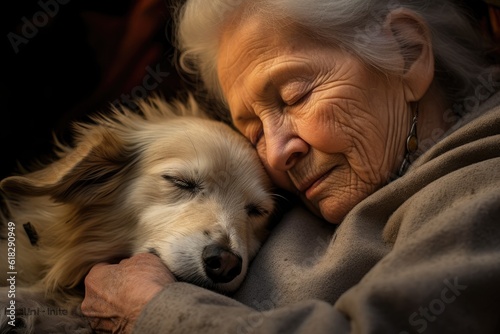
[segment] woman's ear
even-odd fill
[[[432,47],[432,40],[430,30],[422,17],[410,10],[398,8],[392,11],[388,14],[385,25],[386,32],[392,37],[399,48],[404,66],[404,70],[402,74],[406,98],[408,102],[412,102],[420,100],[425,94],[430,86],[434,78],[434,55]]]

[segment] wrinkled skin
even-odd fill
[[[300,195],[306,204],[315,212],[331,222],[338,223],[359,202],[382,186],[397,172],[405,153],[405,144],[416,99],[421,97],[432,78],[423,78],[417,83],[400,75],[385,75],[367,66],[350,53],[336,46],[315,41],[291,29],[271,29],[262,18],[254,17],[236,26],[230,26],[222,36],[218,57],[218,72],[222,90],[229,106],[234,124],[256,147],[263,162],[276,184]]]
[[[92,328],[98,333],[131,333],[136,322],[144,306],[167,285],[176,281],[173,275],[157,256],[149,253],[143,253],[123,260],[118,264],[106,264],[102,263],[94,266],[89,273],[85,280],[86,293],[81,308],[82,312],[87,318]]]
[[[434,76],[434,59],[428,30],[419,18],[406,11],[399,11],[390,14],[383,28],[385,34],[403,33],[412,38],[408,47],[415,51],[410,59],[400,58],[405,73],[383,75],[368,67],[351,54],[336,46],[313,41],[288,25],[280,29],[267,24],[265,19],[255,16],[245,21],[234,18],[228,22],[236,22],[237,26],[228,25],[222,33],[218,57],[218,76],[235,126],[254,144],[268,172],[277,185],[299,194],[305,203],[316,213],[332,223],[339,223],[356,204],[385,184],[390,176],[397,172],[405,153],[404,143],[409,131],[412,113],[418,101],[419,107],[418,136],[423,141],[431,137],[432,131],[445,131],[452,124],[445,124],[442,116],[449,104],[436,86],[431,87]],[[144,276],[144,272],[132,271],[126,262],[118,265],[99,266],[90,273],[85,285],[90,291],[82,308],[95,328],[114,329],[123,324],[130,329],[138,314],[137,309],[129,304],[122,311],[123,299],[116,287],[126,287],[139,278],[157,289],[157,279],[164,279],[167,284],[174,281],[168,271],[161,274],[153,272],[166,269],[160,262],[151,270],[153,277]],[[112,285],[101,281],[102,276],[115,273],[116,281]],[[135,303],[144,306],[153,295],[144,294]]]

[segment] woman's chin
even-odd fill
[[[314,214],[330,223],[335,224],[340,224],[347,212],[343,213],[336,209],[334,202],[333,205],[329,203],[328,199],[323,200],[319,203],[313,203],[302,195],[301,197],[303,202],[308,209]]]

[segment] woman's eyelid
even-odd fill
[[[281,86],[280,91],[281,98],[284,103],[288,105],[292,105],[299,101],[302,97],[308,93],[308,89],[309,85],[307,81],[303,78],[299,78],[298,80],[292,80]]]
[[[239,117],[234,121],[234,125],[239,132],[246,138],[250,141],[253,146],[256,146],[258,141],[262,135],[263,130],[261,122],[259,118],[255,115],[251,116]]]

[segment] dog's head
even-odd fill
[[[141,103],[142,116],[126,111],[118,112],[109,117],[98,119],[95,125],[79,127],[80,135],[75,149],[67,150],[62,159],[35,173],[5,179],[1,184],[7,195],[19,202],[24,198],[47,196],[74,209],[71,219],[62,223],[74,228],[72,249],[67,249],[64,263],[56,264],[52,275],[67,276],[74,272],[85,273],[94,262],[104,260],[107,251],[110,258],[125,254],[151,252],[159,256],[178,279],[222,291],[232,291],[240,285],[246,273],[248,265],[267,235],[267,225],[274,208],[271,184],[255,151],[245,139],[225,124],[202,117],[195,103],[170,105],[158,100]],[[61,283],[73,285],[83,276],[79,273],[73,281]],[[82,259],[70,259],[78,256]]]
[[[149,251],[158,254],[179,279],[219,290],[230,291],[238,287],[244,278],[249,262],[256,253],[267,233],[267,224],[274,208],[270,183],[255,151],[244,138],[224,124],[198,118],[184,117],[148,126],[145,130],[147,140],[139,164],[140,171],[130,185],[127,201],[138,213],[138,237],[135,252]]]

